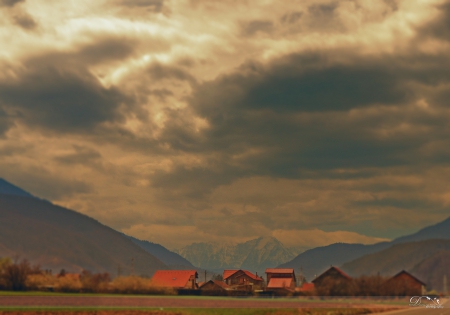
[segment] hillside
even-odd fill
[[[377,252],[390,246],[391,245],[386,242],[370,245],[337,243],[326,246],[310,249],[299,255],[292,260],[278,266],[280,268],[294,268],[297,273],[301,267],[304,276],[309,281],[313,280],[315,276],[320,274],[330,267],[330,265],[338,266],[346,262],[363,256],[368,254]]]
[[[427,258],[417,265],[411,270],[411,273],[426,283],[427,283],[428,288],[432,288],[440,292],[444,292],[444,275],[447,279],[447,291],[449,287],[450,275],[450,250],[441,250],[431,256]]]
[[[341,265],[369,254],[372,254],[390,247],[396,244],[431,239],[450,239],[450,217],[440,223],[424,228],[413,234],[401,237],[389,242],[384,242],[370,245],[337,243],[326,246],[311,249],[304,252],[297,256],[292,260],[279,266],[283,268],[294,268],[298,271],[301,266],[304,274],[308,280],[313,279],[315,275],[319,275],[331,265]]]
[[[444,240],[438,239],[436,240],[429,240],[414,242],[396,244],[379,252],[367,255],[346,263],[341,266],[342,270],[353,276],[375,274],[379,273],[386,276],[391,276],[402,270],[409,271],[422,280],[431,286],[436,284],[436,278],[442,282],[443,273],[450,265],[449,255],[450,247],[450,240]]]
[[[41,265],[45,269],[51,269],[56,272],[63,268],[70,271],[78,272],[84,269],[96,272],[108,272],[115,277],[120,272],[126,275],[131,273],[133,269],[135,274],[151,276],[158,269],[167,269],[166,265],[152,255],[142,249],[120,233],[85,215],[54,205],[49,202],[24,196],[0,194],[0,256],[12,256],[19,255]]]
[[[159,244],[153,243],[148,241],[140,240],[130,236],[127,236],[132,242],[160,260],[172,269],[195,269],[195,267],[187,260],[178,254],[171,251]]]
[[[195,243],[179,250],[178,253],[198,267],[210,270],[217,270],[241,268],[256,272],[263,273],[267,267],[273,267],[294,257],[294,254],[287,249],[276,239],[272,237],[262,237],[257,239],[251,240],[244,243],[234,244],[212,243]]]
[[[34,197],[34,196],[20,188],[6,181],[2,178],[0,178],[0,194],[14,195],[18,196],[29,197]]]
[[[399,243],[418,241],[430,239],[450,239],[450,217],[445,220],[434,225],[428,226],[413,234],[397,238],[392,243],[396,244]]]

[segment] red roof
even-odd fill
[[[228,278],[239,270],[224,270],[223,274],[223,278],[224,280]]]
[[[262,281],[264,280],[261,277],[257,276],[254,274],[246,270],[242,270],[240,269],[238,270],[224,270],[223,277],[224,281],[225,280],[236,273],[236,272],[241,271],[249,277],[253,279],[253,280]]]
[[[316,288],[315,287],[314,283],[310,283],[304,282],[306,283],[303,283],[301,287],[300,286],[299,291],[312,291]]]
[[[157,286],[169,287],[180,288],[185,287],[188,283],[192,276],[194,279],[198,277],[197,271],[193,270],[157,270],[152,279],[152,283]]]
[[[271,278],[267,287],[268,288],[281,288],[290,287],[292,283],[293,279],[294,278]]]
[[[294,269],[290,268],[267,268],[265,272],[267,273],[271,273],[288,274],[292,274],[294,273]]]

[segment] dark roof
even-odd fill
[[[330,268],[320,275],[315,279],[312,281],[313,283],[317,281],[318,279],[323,277],[327,275],[330,271],[334,270],[336,271],[345,278],[350,280],[352,278],[340,269],[334,266],[331,266]]]
[[[267,268],[265,272],[266,273],[277,273],[290,274],[294,274],[294,269],[292,268]]]
[[[200,286],[199,284],[199,288],[201,288],[207,284],[210,283],[212,283],[226,290],[228,290],[230,289],[230,285],[229,287],[225,282],[216,280],[210,280],[206,282],[203,282]]]
[[[394,279],[398,277],[402,274],[405,274],[421,284],[425,286],[426,284],[417,278],[415,277],[411,274],[404,270],[401,271],[392,277],[391,279]]]
[[[263,280],[261,277],[257,276],[254,274],[246,270],[238,269],[240,270],[224,270],[223,277],[224,281],[225,280],[233,275],[239,271],[241,271],[248,276],[254,280],[260,281],[264,281]]]

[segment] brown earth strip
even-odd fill
[[[161,307],[176,308],[258,308],[262,309],[267,308],[358,308],[398,309],[393,305],[359,304],[332,302],[323,303],[319,302],[312,302],[280,301],[263,299],[259,300],[237,299],[228,299],[224,300],[216,299],[195,299],[172,297],[88,297],[84,296],[76,297],[72,296],[68,297],[18,296],[4,296],[0,298],[0,307],[13,307],[88,307],[118,307],[125,308],[129,307],[144,308],[157,308]]]

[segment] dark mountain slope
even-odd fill
[[[445,220],[441,222],[431,226],[426,227],[417,232],[413,234],[397,238],[392,243],[396,244],[399,243],[404,243],[408,242],[425,240],[430,239],[450,239],[450,217]]]
[[[140,240],[130,236],[127,236],[131,241],[143,249],[147,252],[156,257],[164,263],[173,269],[177,268],[178,269],[195,269],[195,267],[187,260],[178,254],[170,251],[164,247],[162,245],[142,240]]]
[[[34,196],[18,187],[8,182],[1,178],[0,179],[0,194],[4,194],[21,196],[26,197],[34,197]]]
[[[390,247],[396,244],[431,239],[450,239],[450,218],[439,223],[425,228],[411,235],[401,237],[396,239],[391,242],[384,242],[371,245],[353,244],[348,244],[338,243],[305,251],[290,261],[278,267],[293,268],[297,270],[302,267],[305,275],[308,280],[314,279],[314,275],[318,275],[327,269],[331,265],[336,265],[338,266],[369,254],[372,254]]]
[[[432,255],[421,262],[412,269],[411,273],[426,283],[427,283],[427,288],[436,290],[439,292],[444,292],[444,276],[447,280],[447,289],[448,289],[450,277],[450,250],[441,250]]]
[[[338,243],[312,249],[308,250],[294,258],[294,259],[284,264],[279,265],[280,268],[294,268],[297,274],[301,266],[304,275],[308,281],[313,280],[315,276],[320,274],[330,267],[330,265],[338,266],[346,262],[363,256],[372,253],[382,250],[392,245],[388,242],[384,242],[372,245]]]
[[[108,272],[115,277],[119,269],[125,274],[130,274],[134,268],[134,274],[151,276],[158,269],[167,269],[166,265],[159,260],[142,249],[120,233],[108,227],[89,217],[35,198],[11,195],[0,194],[0,256],[19,255],[41,265],[42,268],[48,268],[57,271],[62,268],[77,271],[85,269],[97,272]]]
[[[446,251],[450,250],[450,240],[436,239],[438,240],[429,240],[414,242],[396,244],[386,249],[373,254],[367,255],[346,263],[341,266],[342,269],[350,275],[355,276],[365,274],[367,275],[380,273],[382,275],[391,276],[402,270],[411,271],[422,264],[428,259],[432,257],[436,254],[442,251]],[[449,261],[447,266],[450,265]],[[427,271],[431,272],[432,270]]]

